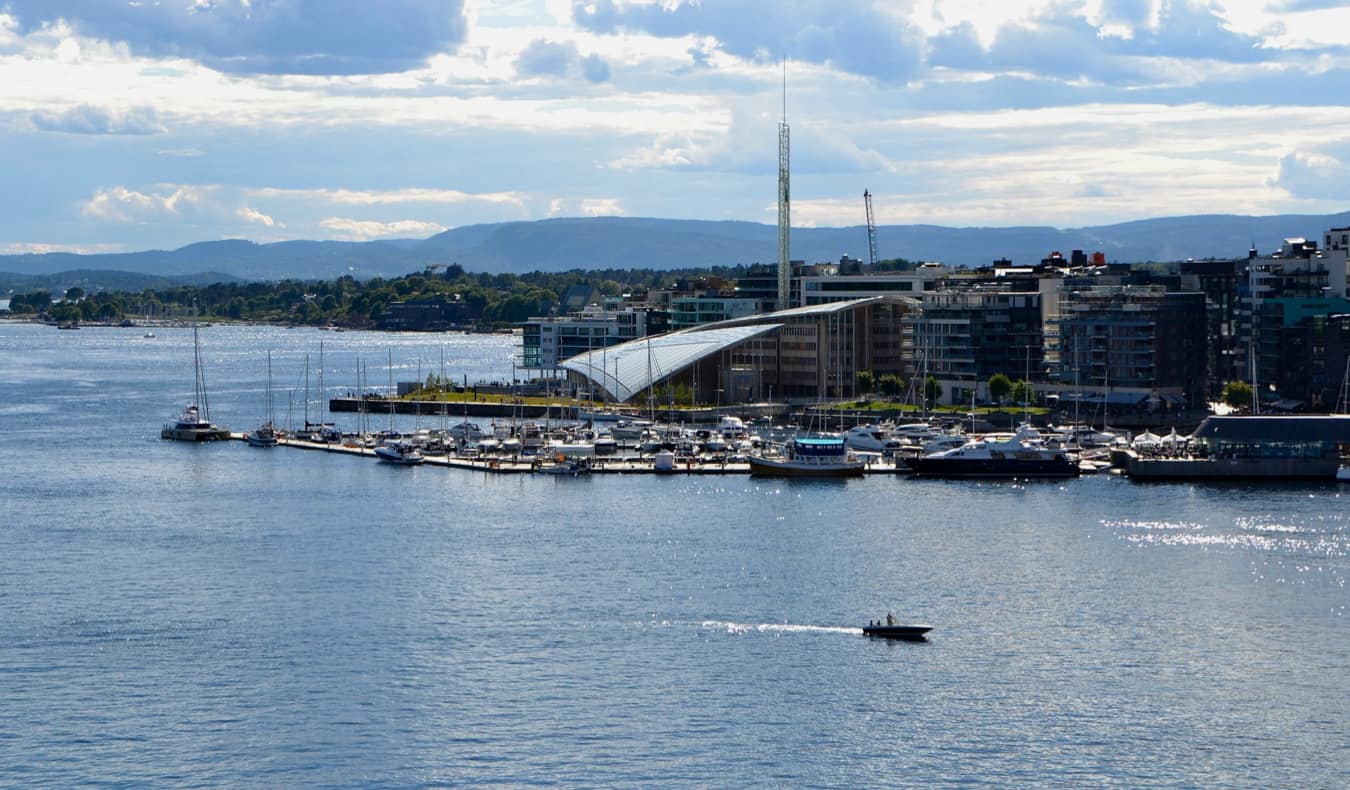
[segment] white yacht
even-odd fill
[[[920,476],[954,478],[1063,478],[1079,476],[1081,469],[1062,449],[1048,447],[1038,441],[1035,429],[1024,425],[1012,437],[995,439],[988,436],[970,441],[957,448],[912,458],[907,461],[908,470]]]
[[[845,435],[845,441],[850,449],[866,452],[893,453],[901,449],[905,444],[894,437],[882,426],[873,424],[862,424],[849,429]]]
[[[423,463],[424,458],[420,451],[409,441],[389,441],[375,448],[375,454],[380,461],[397,465],[415,465]]]

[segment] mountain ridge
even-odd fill
[[[675,269],[774,262],[777,255],[777,227],[748,221],[599,217],[519,221],[463,226],[423,239],[398,239],[361,242],[298,240],[262,243],[241,239],[196,242],[177,249],[83,255],[65,252],[0,256],[0,273],[15,275],[56,275],[68,270],[125,272],[172,278],[198,277],[207,271],[246,281],[289,279],[332,279],[349,274],[359,279],[400,276],[436,264],[457,263],[470,272],[507,273],[625,268]],[[1337,214],[1252,216],[1211,214],[1133,220],[1115,224],[1064,229],[1049,226],[957,227],[926,224],[878,226],[878,244],[882,257],[941,262],[956,266],[979,266],[1004,257],[1018,264],[1033,264],[1052,252],[1103,252],[1113,263],[1244,257],[1251,244],[1269,252],[1290,236],[1319,240],[1328,229],[1350,226],[1350,211]],[[866,258],[866,227],[792,228],[792,258],[810,262],[838,260],[843,254]]]

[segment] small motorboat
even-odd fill
[[[374,452],[378,460],[391,464],[409,466],[423,463],[424,458],[420,451],[410,442],[402,441],[390,441],[376,447]]]
[[[925,634],[933,628],[933,626],[924,624],[904,624],[898,623],[890,624],[876,623],[862,627],[863,634],[871,637],[912,641],[926,641]]]

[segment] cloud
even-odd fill
[[[581,64],[582,74],[589,82],[596,83],[607,82],[610,78],[611,74],[608,62],[600,56],[593,53],[582,59]]]
[[[31,124],[40,131],[79,134],[110,135],[151,135],[164,133],[166,129],[159,121],[155,110],[151,107],[134,107],[124,110],[111,110],[87,104],[82,104],[59,112],[35,112],[30,117]]]
[[[97,190],[93,197],[82,206],[82,213],[89,218],[112,222],[137,223],[185,217],[196,213],[205,205],[209,190],[195,187],[179,186],[170,186],[148,191],[141,191],[120,186]]]
[[[319,224],[342,239],[356,241],[393,237],[414,238],[428,237],[447,230],[447,226],[432,222],[417,220],[400,220],[385,222],[336,217],[323,219]]]
[[[451,190],[414,189],[379,191],[316,189],[247,188],[214,184],[199,185],[159,184],[136,188],[118,186],[100,189],[80,207],[84,218],[119,225],[174,224],[236,228],[244,227],[274,231],[288,229],[302,236],[320,234],[321,230],[349,239],[429,235],[445,230],[447,226],[435,222],[384,216],[357,219],[334,214],[342,207],[358,207],[371,214],[387,213],[399,206],[422,206],[433,211],[448,205],[481,204],[522,208],[525,201],[515,193],[486,193],[477,195]],[[283,223],[277,217],[285,216],[291,221]]]
[[[963,22],[940,32],[931,39],[930,65],[957,71],[980,71],[990,74],[1032,76],[1069,83],[1087,82],[1129,88],[1202,83],[1214,79],[1230,81],[1234,65],[1254,66],[1282,60],[1282,52],[1265,46],[1262,38],[1232,30],[1216,5],[1196,0],[1174,0],[1157,4],[1144,0],[1108,0],[1091,15],[1084,4],[1054,2],[1032,16],[998,25],[987,47],[971,22]]]
[[[622,216],[627,215],[619,198],[553,198],[548,205],[548,217],[577,216],[594,217],[607,216]]]
[[[402,71],[422,64],[432,55],[455,49],[466,37],[467,27],[462,0],[195,0],[165,0],[161,2],[102,2],[87,0],[7,0],[6,6],[22,32],[64,21],[82,35],[126,44],[137,55],[191,58],[224,72],[276,74],[370,74]]]
[[[683,170],[746,174],[764,174],[771,179],[777,168],[777,120],[769,106],[777,97],[767,97],[763,105],[738,105],[731,110],[729,125],[710,131],[681,130],[655,134],[648,146],[630,150],[609,161],[608,167],[619,170]],[[878,151],[857,142],[857,131],[846,117],[837,123],[825,118],[818,118],[790,129],[791,165],[794,174],[892,172],[894,167],[890,159]]]
[[[520,195],[510,192],[469,193],[457,190],[416,188],[391,190],[303,189],[260,188],[252,191],[252,195],[271,199],[280,198],[304,201],[323,202],[342,205],[357,205],[366,206],[412,204],[442,204],[451,205],[476,202],[524,207],[524,201]]]
[[[556,42],[543,39],[535,39],[521,52],[515,63],[516,71],[523,76],[565,77],[579,73],[590,82],[597,83],[608,81],[610,77],[610,69],[606,60],[597,54],[592,54],[582,57],[573,42]]]
[[[1345,184],[1350,183],[1350,164],[1326,154],[1294,152],[1281,158],[1277,176],[1269,183],[1286,191],[1296,198],[1338,201],[1343,201],[1346,194]]]
[[[280,225],[271,217],[258,211],[252,207],[242,206],[236,212],[236,216],[250,223],[262,225],[269,228],[276,227],[285,227]]]
[[[656,3],[615,0],[575,0],[573,7],[574,20],[583,28],[602,35],[626,31],[639,31],[665,38],[712,36],[723,50],[744,59],[773,63],[782,57],[810,63],[826,64],[845,72],[874,78],[889,83],[902,83],[920,74],[923,35],[903,15],[913,3],[900,2],[890,11],[855,2],[843,3],[824,0],[782,0],[768,8],[759,0],[720,0],[713,2],[678,0]]]
[[[1345,5],[1343,0],[1284,0],[1280,2],[1273,2],[1268,10],[1275,13],[1292,13],[1325,10],[1342,9]]]

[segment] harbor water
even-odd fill
[[[426,466],[403,468],[338,454],[161,441],[159,431],[192,397],[192,340],[190,328],[61,330],[0,321],[0,770],[0,786],[225,787],[544,785],[575,786],[1064,786],[1345,787],[1350,781],[1349,487],[1342,485],[1137,484],[1111,474],[1035,484],[928,481],[883,475],[839,482],[672,475],[510,476]],[[516,340],[507,336],[415,335],[220,326],[200,330],[212,419],[240,432],[262,420],[270,350],[277,423],[301,422],[308,355],[313,422],[322,396],[386,387],[392,358],[395,379],[509,380]],[[935,626],[925,643],[864,638],[858,627],[888,614]],[[433,419],[397,415],[402,430]],[[359,415],[328,417],[350,431]]]

